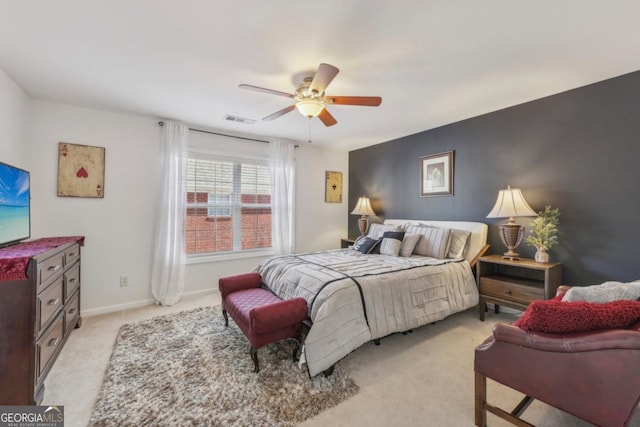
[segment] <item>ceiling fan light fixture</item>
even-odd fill
[[[303,116],[311,118],[312,117],[317,117],[321,113],[324,108],[324,103],[320,101],[311,99],[299,100],[295,105],[296,108]]]

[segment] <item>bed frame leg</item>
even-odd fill
[[[332,366],[324,371],[323,370],[323,375],[324,377],[328,377],[332,375],[334,371],[335,365],[332,365]]]
[[[375,339],[374,342],[375,345],[379,346],[380,344],[380,339]]]

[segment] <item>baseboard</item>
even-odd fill
[[[89,317],[121,311],[155,304],[155,300],[151,299],[146,299],[144,300],[133,301],[125,303],[83,310],[81,312],[82,317]],[[181,298],[189,298],[213,293],[218,291],[215,289],[208,289],[204,290],[200,290],[183,293]]]

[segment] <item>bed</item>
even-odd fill
[[[305,339],[301,361],[306,363],[310,375],[314,376],[331,368],[338,361],[365,343],[398,332],[404,332],[478,305],[479,296],[471,266],[479,255],[486,251],[487,224],[475,222],[447,221],[427,221],[392,219],[370,227],[367,238],[379,241],[380,254],[363,253],[363,238],[356,242],[357,251],[351,248],[274,257],[264,261],[257,269],[267,287],[282,299],[301,297],[306,299],[309,309],[310,328]]]

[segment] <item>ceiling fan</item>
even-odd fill
[[[303,115],[309,118],[318,117],[326,127],[337,124],[337,120],[330,114],[326,108],[327,105],[347,105],[370,106],[379,106],[381,103],[381,97],[345,96],[335,96],[325,95],[325,90],[339,72],[338,68],[325,63],[321,63],[315,75],[304,78],[303,82],[299,84],[293,94],[246,84],[239,85],[240,88],[291,98],[297,100],[294,104],[287,107],[265,117],[261,120],[271,121],[296,109]]]

